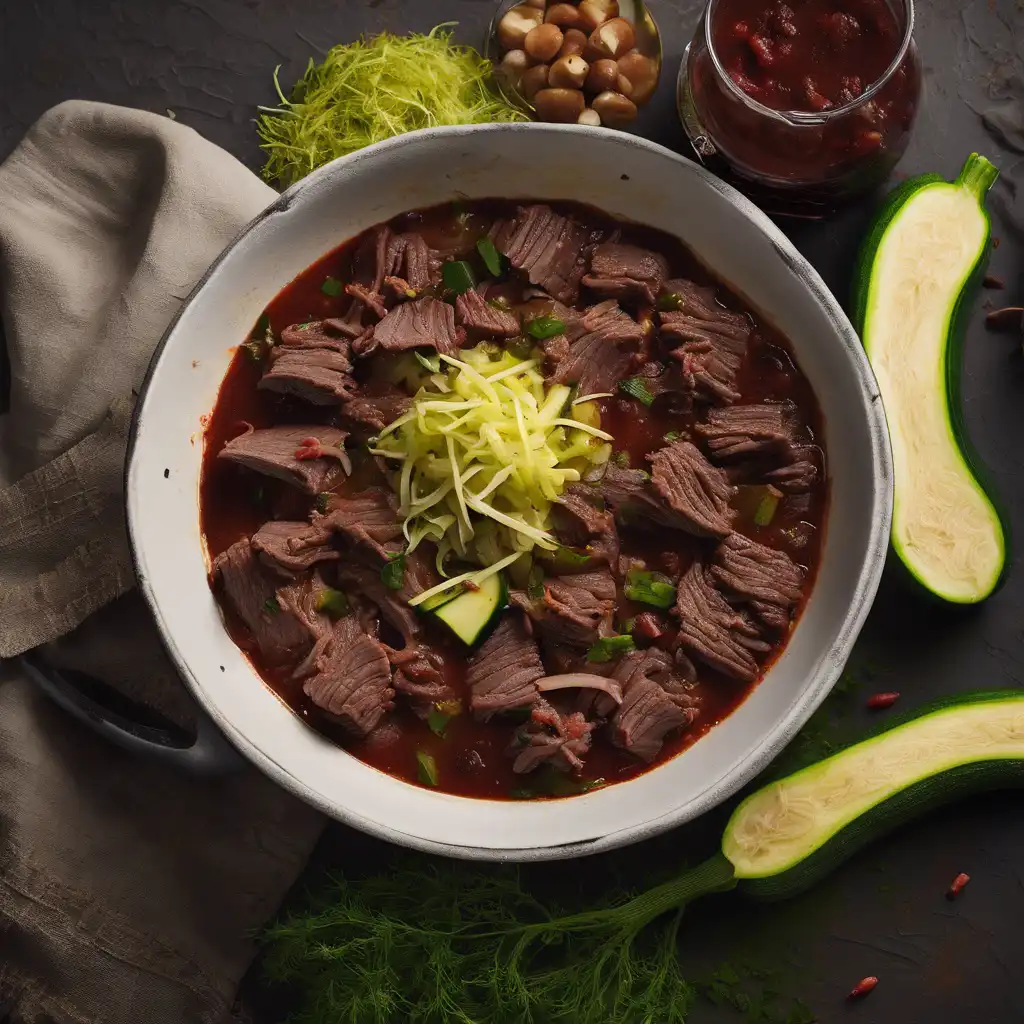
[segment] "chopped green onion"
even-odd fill
[[[276,597],[270,597],[263,603],[264,610],[271,614],[275,614],[280,613],[281,607]]]
[[[389,589],[400,590],[404,583],[405,559],[404,553],[398,553],[390,556],[389,561],[381,568],[381,580]]]
[[[507,312],[511,311],[511,306],[507,299],[501,296],[499,296],[493,299],[487,300],[487,305],[495,309]]]
[[[681,432],[675,431],[671,431],[663,435],[663,439],[668,445],[684,437]]]
[[[330,492],[319,492],[314,499],[314,507],[317,512],[321,514],[327,514],[330,500],[332,496]]]
[[[657,306],[660,311],[664,312],[679,311],[684,307],[685,303],[684,297],[681,293],[675,292],[662,292],[658,298]]]
[[[418,351],[414,351],[415,358],[424,368],[433,373],[438,373],[441,369],[441,365],[440,356],[436,353],[431,356],[424,355]]]
[[[760,527],[766,527],[770,525],[776,513],[783,494],[776,488],[768,485],[754,515],[754,523]]]
[[[422,751],[417,751],[416,756],[418,766],[417,773],[418,778],[421,783],[432,787],[437,787],[439,780],[439,776],[436,762],[433,756]]]
[[[621,623],[620,629],[623,634],[632,634],[636,624],[636,617],[632,617]]]
[[[652,405],[655,397],[641,378],[634,377],[626,380],[619,383],[619,388],[622,392],[639,401],[648,408]]]
[[[602,663],[612,661],[616,656],[629,653],[636,649],[632,636],[626,635],[600,638],[587,652],[587,657],[589,661]]]
[[[341,295],[344,289],[342,284],[338,279],[328,276],[321,285],[321,291],[326,295],[333,297],[337,297]]]
[[[532,601],[536,601],[543,600],[545,596],[545,589],[544,584],[545,574],[543,569],[539,564],[534,564],[530,571],[527,589],[527,596]]]
[[[446,700],[434,704],[428,714],[427,721],[428,726],[437,736],[444,738],[448,726],[453,718],[462,713],[462,704],[456,700]]]
[[[349,613],[350,607],[347,597],[344,592],[328,587],[317,594],[314,604],[316,611],[325,613],[332,619],[338,619]]]
[[[490,237],[484,236],[477,241],[476,247],[487,269],[492,276],[496,278],[501,276],[502,272],[502,257]]]
[[[632,569],[627,574],[624,595],[630,600],[663,609],[671,608],[676,598],[676,587],[665,578],[658,574],[642,570]]]
[[[476,283],[475,275],[469,263],[465,261],[450,261],[443,266],[442,274],[445,287],[457,295],[461,295],[474,287]]]
[[[556,317],[548,315],[541,315],[530,321],[526,328],[528,334],[536,340],[545,340],[563,334],[567,328],[565,322]]]
[[[621,468],[630,468],[630,454],[626,451],[622,450],[614,453],[612,457],[612,462],[617,466]]]
[[[590,567],[594,561],[592,556],[568,546],[560,545],[553,551],[537,550],[537,557],[547,563],[556,574],[571,574],[583,571]]]

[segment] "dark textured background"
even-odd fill
[[[746,961],[776,972],[776,985],[809,1004],[823,1022],[856,1018],[874,1024],[1008,1024],[1024,1020],[1024,993],[1018,963],[1024,908],[1024,798],[1011,794],[986,797],[943,811],[870,849],[804,897],[785,905],[758,908],[730,895],[695,907],[684,930],[684,961],[693,976],[726,961]],[[271,72],[280,63],[283,83],[291,83],[310,55],[366,30],[424,30],[443,20],[459,21],[458,37],[478,44],[492,12],[491,0],[6,0],[0,6],[0,159],[8,153],[34,118],[51,104],[72,96],[169,111],[257,169],[260,161],[252,123],[256,104],[273,102]],[[1002,144],[984,129],[979,113],[1011,94],[1023,100],[1024,4],[1021,0],[926,0],[918,13],[918,40],[926,68],[926,100],[901,175],[935,170],[951,177],[974,148],[988,154],[1005,172],[991,199],[997,247],[990,268],[1008,282],[1006,292],[988,291],[978,300],[965,347],[965,397],[968,428],[999,483],[1019,535],[1024,524],[1024,458],[1020,453],[1024,368],[1017,340],[985,332],[982,303],[1022,303],[1023,175],[1024,141]],[[900,690],[904,708],[936,696],[972,689],[1024,685],[1024,567],[1017,566],[1004,589],[980,609],[958,614],[921,605],[886,581],[851,666],[856,685],[832,704],[832,729],[853,737],[870,724],[862,702],[872,690]],[[782,224],[841,299],[847,298],[857,245],[877,197],[825,223],[790,222]],[[666,72],[659,93],[639,124],[643,134],[686,151],[674,114],[672,78],[702,7],[697,1],[650,0],[665,40]],[[615,864],[633,864],[638,884],[658,866],[703,853],[719,822],[707,821],[618,855]],[[388,862],[392,848],[334,828],[320,851],[321,863]],[[609,863],[595,860],[546,869],[554,879],[580,875],[599,885]],[[878,974],[882,983],[867,1002],[849,1007],[841,997],[866,974]],[[942,898],[951,878],[966,870],[974,880],[956,904]],[[270,1001],[249,985],[259,1015],[273,1017]],[[738,1019],[709,1010],[693,1020]]]

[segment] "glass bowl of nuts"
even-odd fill
[[[637,116],[639,107],[649,101],[658,84],[662,65],[661,34],[642,0],[505,0],[500,4],[489,29],[486,51],[493,62],[500,87],[540,121],[620,128],[628,126]]]

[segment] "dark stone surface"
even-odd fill
[[[745,960],[778,971],[777,986],[809,1003],[822,1021],[853,1019],[880,1024],[1008,1024],[1024,1020],[1024,990],[1017,977],[1024,904],[1024,800],[1013,794],[986,797],[943,811],[877,844],[801,899],[766,908],[729,895],[694,907],[684,930],[684,958],[693,975],[727,960]],[[0,14],[0,158],[7,154],[39,112],[62,99],[78,96],[174,113],[256,169],[260,161],[252,124],[255,105],[274,101],[270,74],[279,63],[283,83],[291,83],[310,55],[366,30],[425,30],[441,20],[459,21],[458,37],[478,44],[492,12],[491,0],[370,0],[358,3],[336,0],[8,0]],[[927,70],[925,104],[900,176],[933,170],[953,177],[967,154],[976,148],[993,158],[1005,172],[992,197],[995,235],[1001,240],[990,269],[1008,282],[1004,292],[986,292],[976,304],[965,348],[964,387],[967,423],[977,446],[991,467],[1019,533],[1024,521],[1024,464],[1020,443],[1024,368],[1017,339],[988,334],[981,324],[983,303],[1022,304],[1024,215],[1014,164],[1024,158],[986,132],[978,113],[1021,88],[1024,12],[1019,0],[926,0],[920,5],[917,37]],[[868,676],[859,695],[838,703],[838,729],[851,737],[869,727],[862,696],[875,690],[901,690],[903,707],[964,690],[1024,685],[1024,573],[1018,565],[1005,588],[980,609],[957,614],[919,604],[886,580],[854,660],[855,671]],[[876,200],[872,198],[823,223],[788,222],[783,225],[842,300],[848,295],[856,248]],[[666,78],[639,125],[642,132],[674,148],[686,148],[674,115],[672,78],[702,5],[684,0],[650,0],[666,41]],[[706,853],[720,821],[711,819],[656,841],[650,852],[666,865]],[[320,855],[333,863],[387,862],[391,848],[334,828]],[[875,973],[882,982],[867,1002],[849,1007],[842,998],[857,979]],[[974,879],[959,901],[948,903],[943,892],[960,870]],[[602,877],[600,860],[549,870]],[[697,1013],[693,1021],[736,1020],[735,1014]]]

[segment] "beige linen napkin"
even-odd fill
[[[133,396],[166,324],[213,258],[275,194],[233,158],[181,125],[154,114],[77,101],[62,104],[44,115],[0,169],[0,300],[11,372],[10,409],[0,420],[0,658],[42,646],[50,661],[86,671],[180,723],[188,723],[194,706],[160,648],[155,629],[134,588],[122,506],[122,471]],[[0,1005],[13,998],[20,1018],[91,1024],[174,1024],[223,1021],[253,950],[251,936],[273,911],[306,861],[323,819],[251,769],[218,781],[185,778],[112,749],[36,694],[10,666],[0,676]]]

